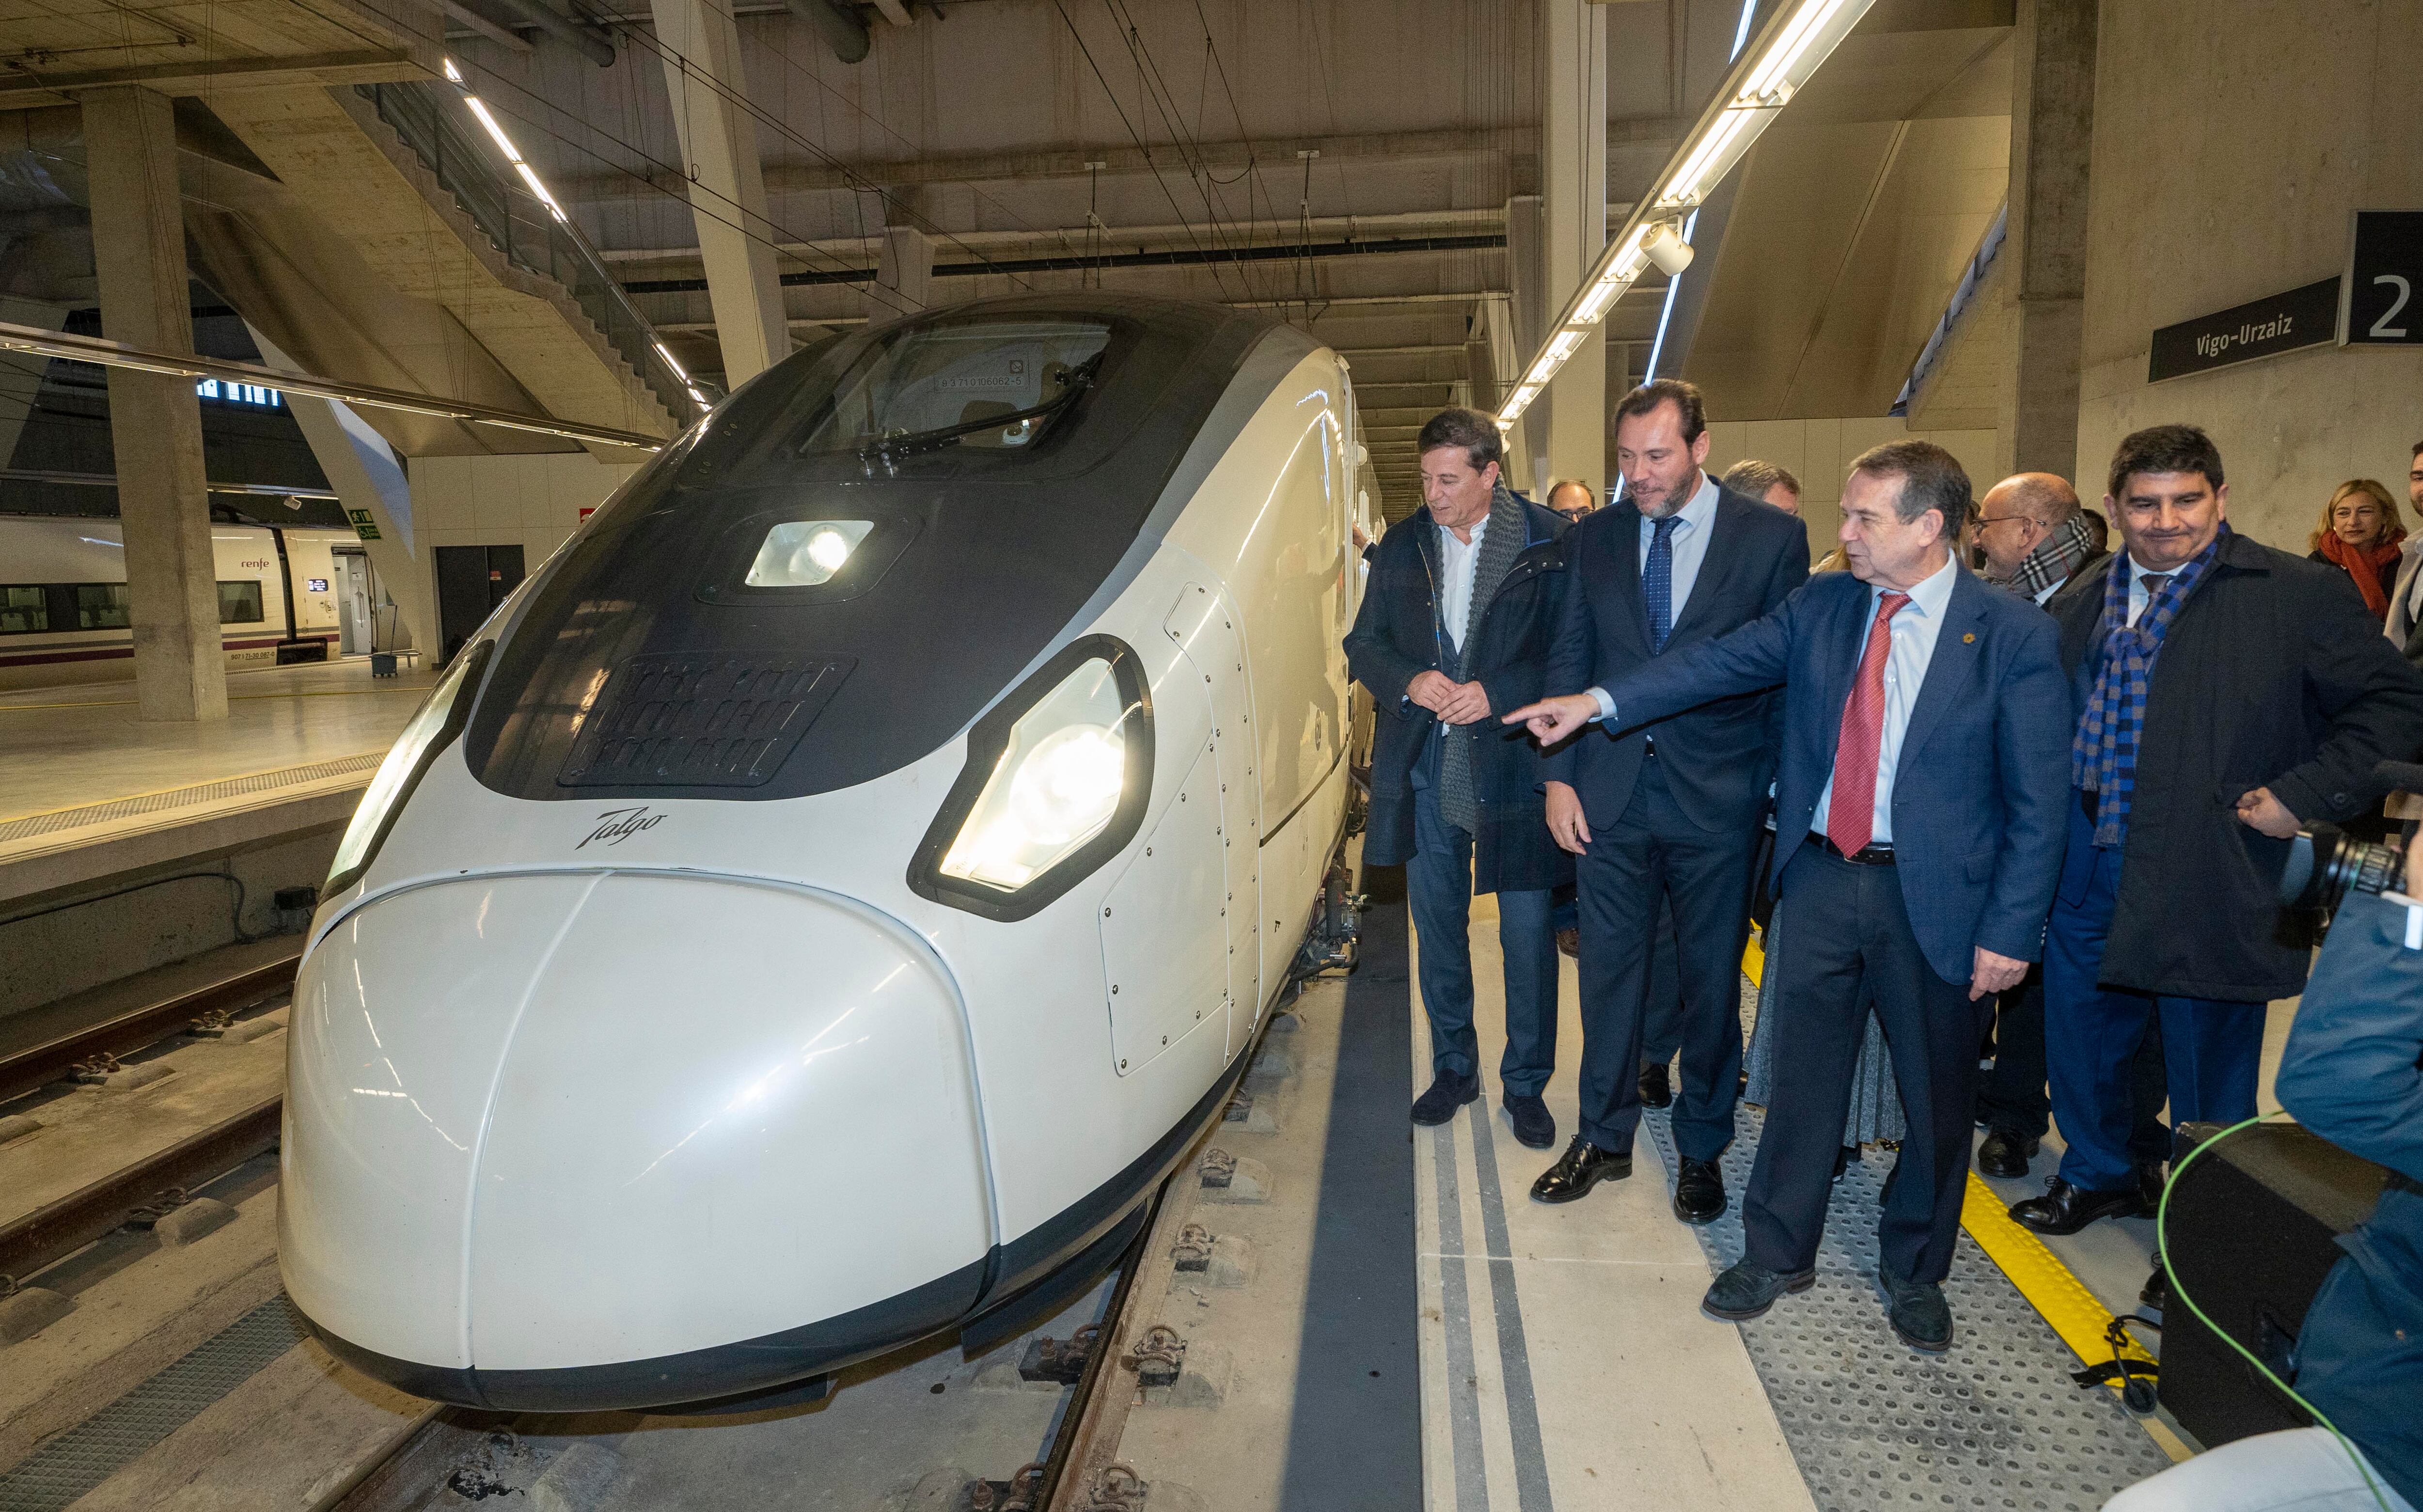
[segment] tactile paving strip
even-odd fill
[[[303,1328],[283,1294],[250,1312],[85,1422],[47,1442],[30,1457],[0,1474],[0,1512],[58,1512],[97,1487],[303,1341]]]
[[[1812,1291],[1782,1299],[1766,1316],[1740,1329],[1819,1512],[1909,1507],[1992,1509],[1996,1512],[2096,1512],[2112,1494],[2170,1466],[2170,1458],[2105,1390],[2082,1391],[2068,1377],[2078,1360],[1973,1240],[1962,1233],[1945,1291],[1957,1330],[1951,1351],[1925,1356],[1902,1345],[1889,1329],[1877,1282],[1877,1221],[1893,1154],[1871,1146],[1834,1189]],[[1739,1198],[1749,1179],[1764,1115],[1744,1104],[1736,1111],[1736,1137],[1721,1163],[1732,1202],[1722,1219],[1697,1231],[1714,1274],[1744,1253]],[[1670,1170],[1677,1166],[1668,1113],[1649,1110],[1643,1119]]]
[[[326,762],[265,772],[27,817],[0,823],[0,844],[66,830],[256,794],[277,788],[370,771],[383,759],[384,753],[371,753]]]

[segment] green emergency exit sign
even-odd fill
[[[348,509],[346,513],[360,540],[369,541],[380,539],[381,535],[370,511],[366,509]]]

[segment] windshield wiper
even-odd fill
[[[1092,385],[1100,356],[1058,377],[1064,390],[1047,401],[1026,408],[923,431],[884,436],[861,446],[857,454],[863,464],[880,458],[888,464],[900,458],[951,446],[966,436],[1046,421],[1070,405],[1080,392]]]

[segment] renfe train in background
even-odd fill
[[[117,519],[0,515],[0,691],[132,677],[133,640],[120,525]],[[244,526],[215,522],[211,526],[224,651],[230,670],[274,665],[282,661],[317,660],[369,646],[372,592],[368,562],[352,532],[336,529]]]
[[[689,1402],[779,1387],[946,1329],[972,1340],[1117,1255],[1182,1153],[1224,1106],[1309,936],[1321,960],[1343,934],[1323,897],[1348,814],[1346,632],[1361,588],[1348,530],[1359,449],[1344,362],[1298,330],[1238,311],[1090,292],[942,308],[799,352],[735,394],[624,487],[470,638],[376,774],[336,854],[295,987],[282,1162],[279,1260],[290,1297],[331,1348],[413,1393],[483,1407],[564,1411]]]

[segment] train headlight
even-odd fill
[[[742,581],[748,587],[807,587],[826,582],[839,573],[872,529],[871,520],[819,520],[785,521],[770,527]]]
[[[1063,893],[1134,837],[1150,788],[1152,746],[1149,699],[1132,651],[1113,638],[1095,636],[1069,647],[971,729],[969,759],[911,868],[910,883],[921,895],[1001,920],[1026,917]]]
[[[352,884],[368,868],[404,802],[436,756],[461,735],[470,709],[469,690],[476,687],[494,643],[484,641],[458,654],[379,765],[335,852],[330,872],[320,892],[324,899]]]

